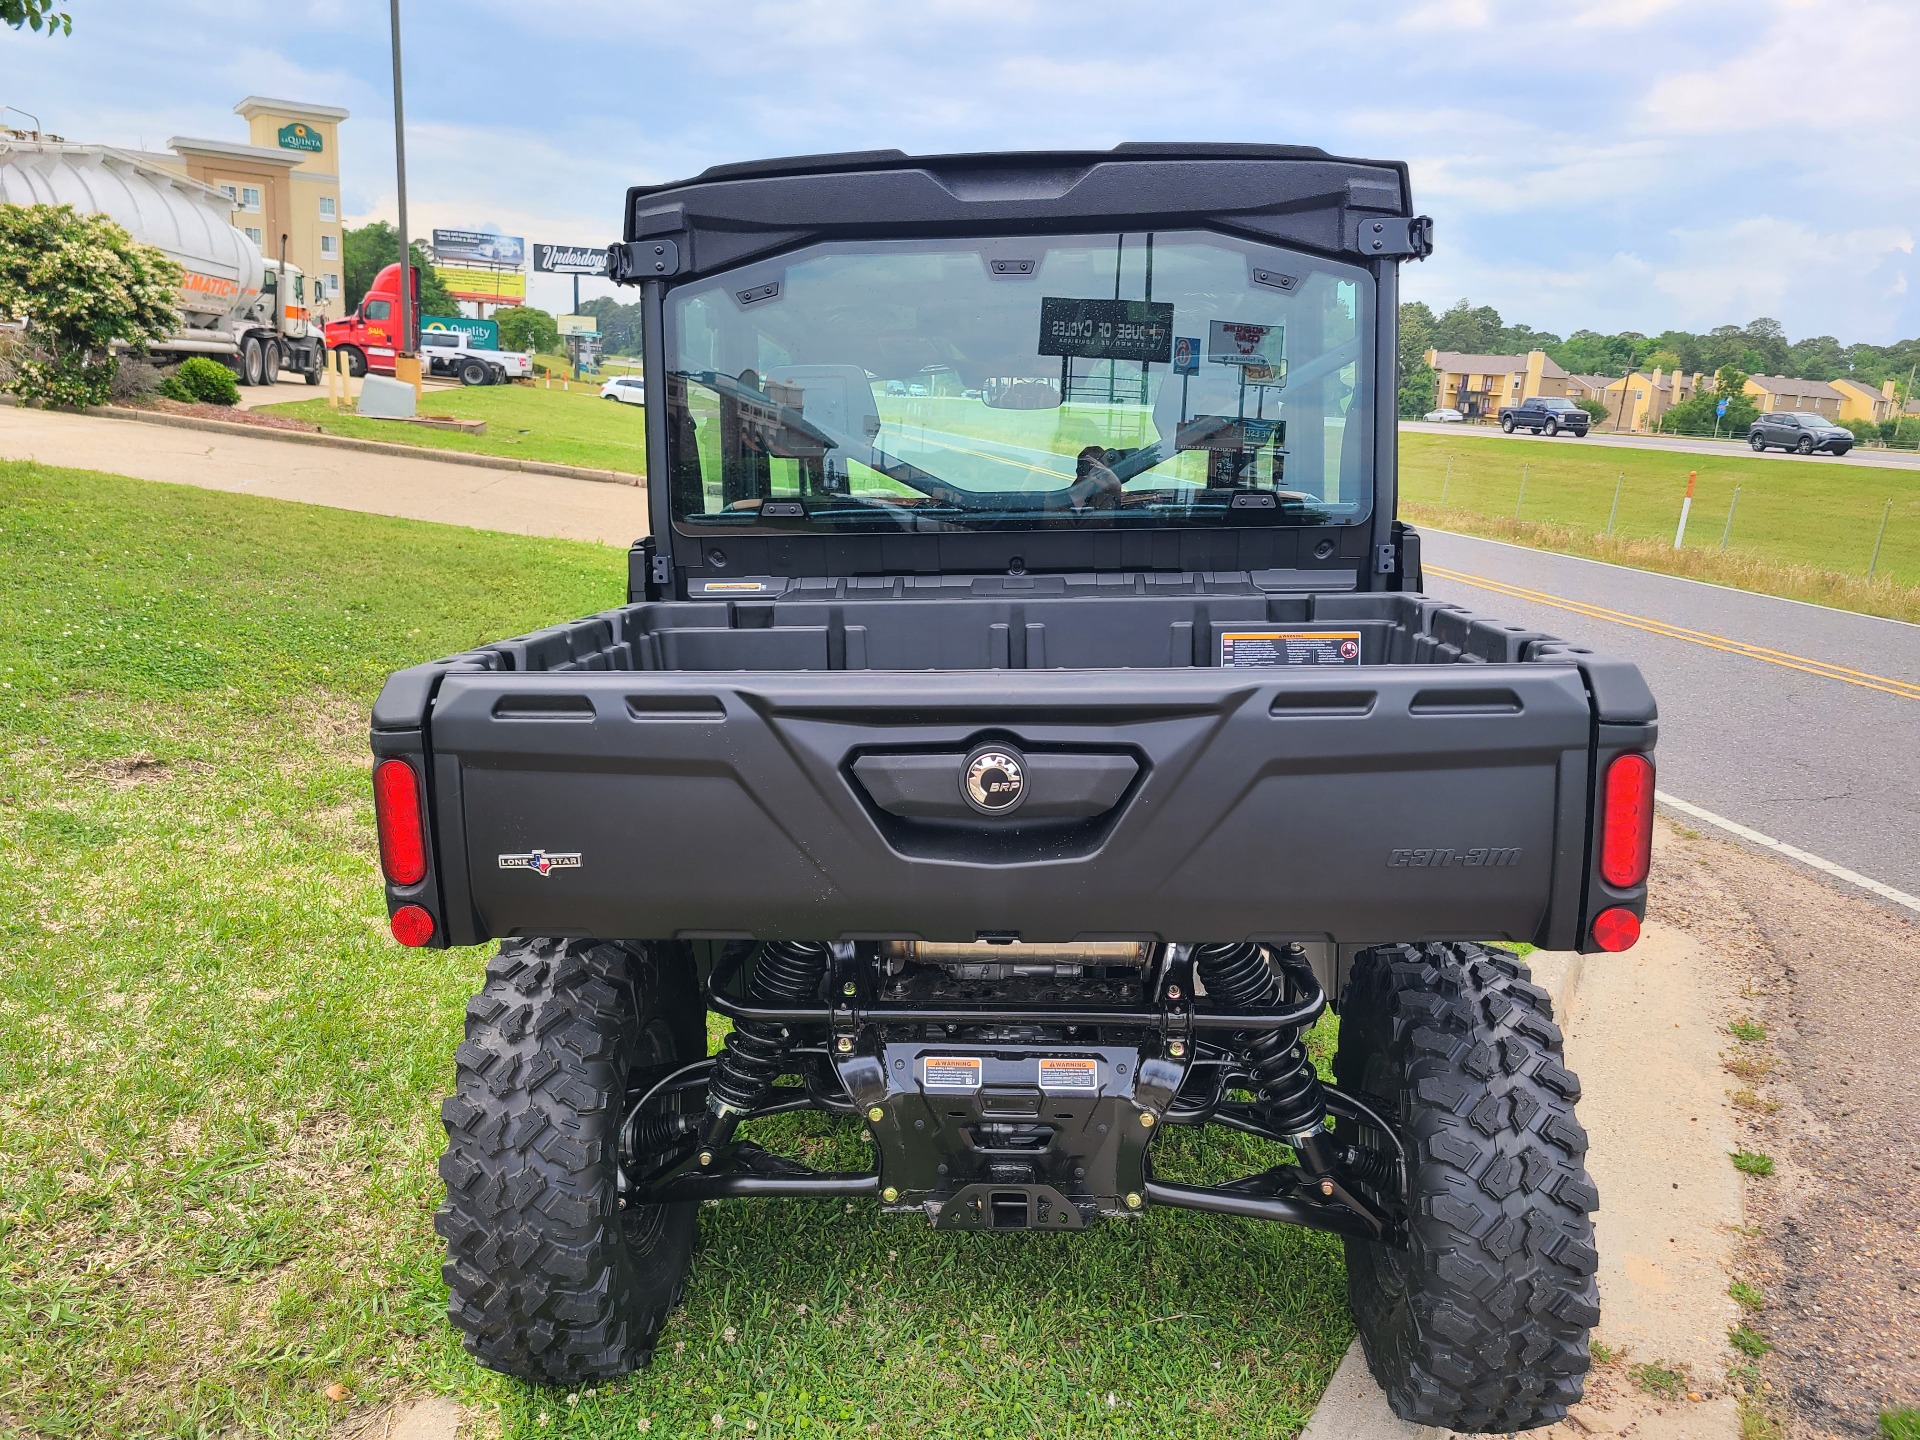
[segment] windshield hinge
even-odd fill
[[[1430,217],[1376,217],[1362,214],[1354,217],[1351,223],[1351,247],[1364,255],[1426,259],[1433,251],[1433,223]]]
[[[679,267],[679,250],[676,241],[667,237],[611,244],[607,253],[607,275],[616,283],[631,284],[654,278],[664,278],[677,274]]]
[[[1374,574],[1387,575],[1395,573],[1397,568],[1397,546],[1391,543],[1383,543],[1375,546]]]

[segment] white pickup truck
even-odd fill
[[[466,334],[454,331],[423,331],[420,335],[420,354],[427,374],[456,377],[466,386],[502,383],[515,379],[532,377],[532,356],[527,353],[475,347]]]

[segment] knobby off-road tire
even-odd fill
[[[471,1353],[490,1368],[526,1380],[559,1384],[622,1375],[649,1362],[655,1339],[682,1290],[696,1233],[695,1205],[620,1208],[617,1188],[618,1132],[632,1095],[672,1068],[704,1055],[704,1013],[690,962],[677,946],[541,939],[505,942],[488,966],[486,984],[467,1008],[464,1043],[458,1048],[456,1093],[442,1106],[449,1146],[439,1168],[448,1192],[435,1224],[449,1246],[443,1274],[450,1289],[450,1317]]]
[[[1400,1120],[1410,1171],[1409,1245],[1404,1249],[1355,1240],[1346,1241],[1350,1300],[1371,1369],[1402,1419],[1464,1431],[1505,1433],[1559,1420],[1582,1395],[1590,1330],[1599,1318],[1592,1213],[1598,1197],[1583,1164],[1588,1139],[1574,1114],[1579,1082],[1562,1064],[1562,1039],[1545,992],[1529,982],[1527,968],[1507,952],[1468,944],[1385,946],[1360,955],[1345,994],[1335,1071],[1341,1086],[1373,1096]],[[1345,1137],[1382,1143],[1342,1122]]]

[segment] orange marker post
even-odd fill
[[[1693,498],[1697,472],[1690,471],[1675,537],[1673,549],[1677,550],[1681,549]]]

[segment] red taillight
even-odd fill
[[[1649,872],[1654,804],[1654,770],[1647,756],[1630,753],[1618,756],[1607,770],[1603,807],[1600,871],[1607,884],[1624,890],[1644,883]]]
[[[390,918],[390,927],[395,939],[404,945],[412,947],[424,946],[432,939],[435,929],[433,919],[425,909],[417,905],[409,904],[398,908]]]
[[[1604,952],[1622,952],[1632,947],[1640,936],[1641,922],[1631,911],[1622,907],[1614,907],[1601,912],[1594,921],[1591,932],[1594,943]]]
[[[374,777],[376,816],[382,867],[388,879],[396,885],[413,885],[423,879],[426,872],[425,846],[418,779],[412,766],[404,760],[388,759],[377,765]]]

